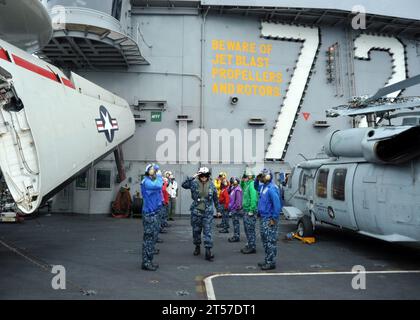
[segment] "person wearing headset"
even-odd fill
[[[191,222],[193,234],[193,243],[195,246],[194,255],[196,256],[200,255],[201,241],[201,235],[203,232],[204,240],[204,245],[206,250],[205,255],[205,259],[213,262],[214,256],[212,252],[213,242],[212,236],[213,208],[213,203],[219,213],[221,210],[218,200],[217,191],[211,179],[211,173],[208,167],[202,167],[196,174],[191,177],[188,177],[182,184],[182,188],[186,189],[191,191],[191,197],[193,201],[190,208],[191,212]]]
[[[145,177],[141,183],[141,188],[143,199],[143,204],[142,213],[144,230],[142,252],[142,269],[149,271],[156,271],[159,266],[153,263],[153,257],[157,252],[155,248],[156,242],[157,241],[160,228],[160,220],[159,215],[162,205],[162,190],[163,182],[162,175],[159,169],[159,166],[155,164],[148,164],[145,170]]]
[[[279,189],[273,180],[273,173],[268,169],[263,169],[261,172],[261,180],[263,184],[260,192],[260,196],[258,204],[258,213],[260,217],[260,228],[261,238],[265,252],[265,260],[257,265],[263,270],[271,270],[276,268],[277,245],[279,217],[282,209],[282,204]]]

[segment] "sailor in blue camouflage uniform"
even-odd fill
[[[191,223],[193,231],[193,242],[195,246],[194,255],[196,256],[200,255],[201,237],[202,232],[204,236],[204,245],[206,250],[205,257],[206,260],[211,261],[215,258],[211,250],[213,246],[212,232],[213,212],[213,203],[219,213],[221,210],[218,200],[216,188],[210,178],[211,174],[209,169],[207,167],[203,167],[192,177],[188,177],[182,184],[182,188],[191,190],[191,195],[193,202],[190,207],[191,213]]]
[[[277,249],[278,227],[280,214],[282,207],[282,203],[280,197],[279,189],[273,181],[273,175],[271,171],[267,169],[263,169],[261,173],[261,179],[264,184],[261,189],[258,205],[258,211],[260,218],[260,228],[261,238],[265,252],[265,261],[258,264],[262,270],[271,270],[276,268]]]
[[[145,177],[141,183],[141,189],[143,197],[143,207],[142,214],[144,230],[142,252],[142,269],[149,271],[156,271],[159,266],[153,263],[153,257],[156,252],[155,245],[158,238],[160,227],[160,221],[159,216],[162,204],[162,193],[163,179],[158,166],[154,164],[149,164],[146,168],[145,173]]]
[[[245,232],[247,240],[246,246],[242,250],[241,248],[241,253],[246,254],[251,254],[256,253],[256,219],[258,203],[258,195],[257,191],[254,186],[254,176],[251,170],[249,168],[245,171],[241,185],[243,192],[243,219]]]

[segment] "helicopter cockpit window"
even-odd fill
[[[335,169],[333,175],[333,179],[332,190],[333,198],[336,200],[345,201],[345,183],[347,171],[347,169]]]
[[[306,174],[302,171],[300,175],[299,182],[299,194],[302,195],[306,195],[306,183],[309,177],[310,176]]]
[[[317,182],[317,188],[316,192],[318,197],[323,198],[327,198],[327,186],[329,170],[321,169],[319,172]]]

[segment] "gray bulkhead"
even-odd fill
[[[179,182],[196,171],[200,163],[179,160],[179,149],[180,141],[186,142],[190,151],[197,142],[192,131],[202,128],[210,135],[212,129],[240,130],[251,129],[253,141],[242,141],[256,149],[256,130],[263,130],[264,141],[262,149],[266,150],[296,67],[302,43],[283,39],[269,39],[261,37],[261,17],[253,14],[230,14],[225,11],[210,11],[187,8],[148,8],[134,5],[131,9],[127,31],[138,43],[142,54],[149,65],[136,66],[125,70],[76,70],[79,74],[127,100],[134,110],[144,121],[137,122],[135,136],[123,146],[124,157],[129,185],[133,194],[137,190],[147,163],[156,161],[156,151],[165,141],[158,141],[157,136],[163,128],[175,133],[177,155],[173,162],[161,166],[172,171]],[[359,34],[348,26],[333,27],[319,24],[320,46],[295,123],[284,162],[268,163],[264,164],[276,171],[288,170],[302,160],[301,153],[308,158],[316,156],[321,150],[323,139],[329,130],[351,128],[351,120],[344,118],[325,119],[325,110],[333,106],[346,103],[352,96],[371,93],[386,83],[393,72],[392,56],[385,50],[371,50],[369,60],[355,59],[351,54],[354,48],[354,38]],[[269,66],[263,71],[281,71],[284,79],[279,85],[282,96],[238,95],[239,101],[235,106],[230,103],[231,94],[213,93],[213,85],[224,81],[212,76],[213,61],[220,51],[212,49],[212,40],[229,40],[272,45]],[[90,170],[87,190],[76,188],[74,184],[62,193],[62,210],[83,213],[107,213],[120,187],[115,181],[116,167],[112,155]],[[420,73],[418,43],[401,37],[401,42],[405,44],[406,57],[410,75]],[[337,72],[339,84],[329,83],[326,77],[327,62],[326,53],[333,44],[338,44],[339,58]],[[222,163],[222,154],[209,164],[215,176],[221,171],[226,171],[229,176],[241,176],[246,164]],[[161,122],[151,122],[151,109],[137,110],[139,101],[165,101]],[[112,169],[113,182],[109,190],[96,190],[95,185],[95,173],[97,169]],[[191,201],[189,193],[180,190],[177,209],[178,213],[188,214]],[[180,136],[178,115],[185,115],[193,121],[187,123],[187,131],[191,141]],[[251,118],[261,118],[266,122],[262,125],[256,126],[248,123]],[[314,127],[315,121],[327,121],[328,127]],[[411,87],[405,94],[415,94],[415,90]],[[305,119],[302,112],[309,113],[309,118]],[[231,154],[232,161],[235,155]]]

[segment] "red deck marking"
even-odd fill
[[[13,58],[15,62],[15,64],[21,67],[38,74],[40,75],[56,82],[60,82],[59,81],[56,74],[43,68],[32,63],[13,54]]]
[[[2,49],[0,49],[0,59],[2,59],[10,62],[10,59],[8,55],[6,50]]]

